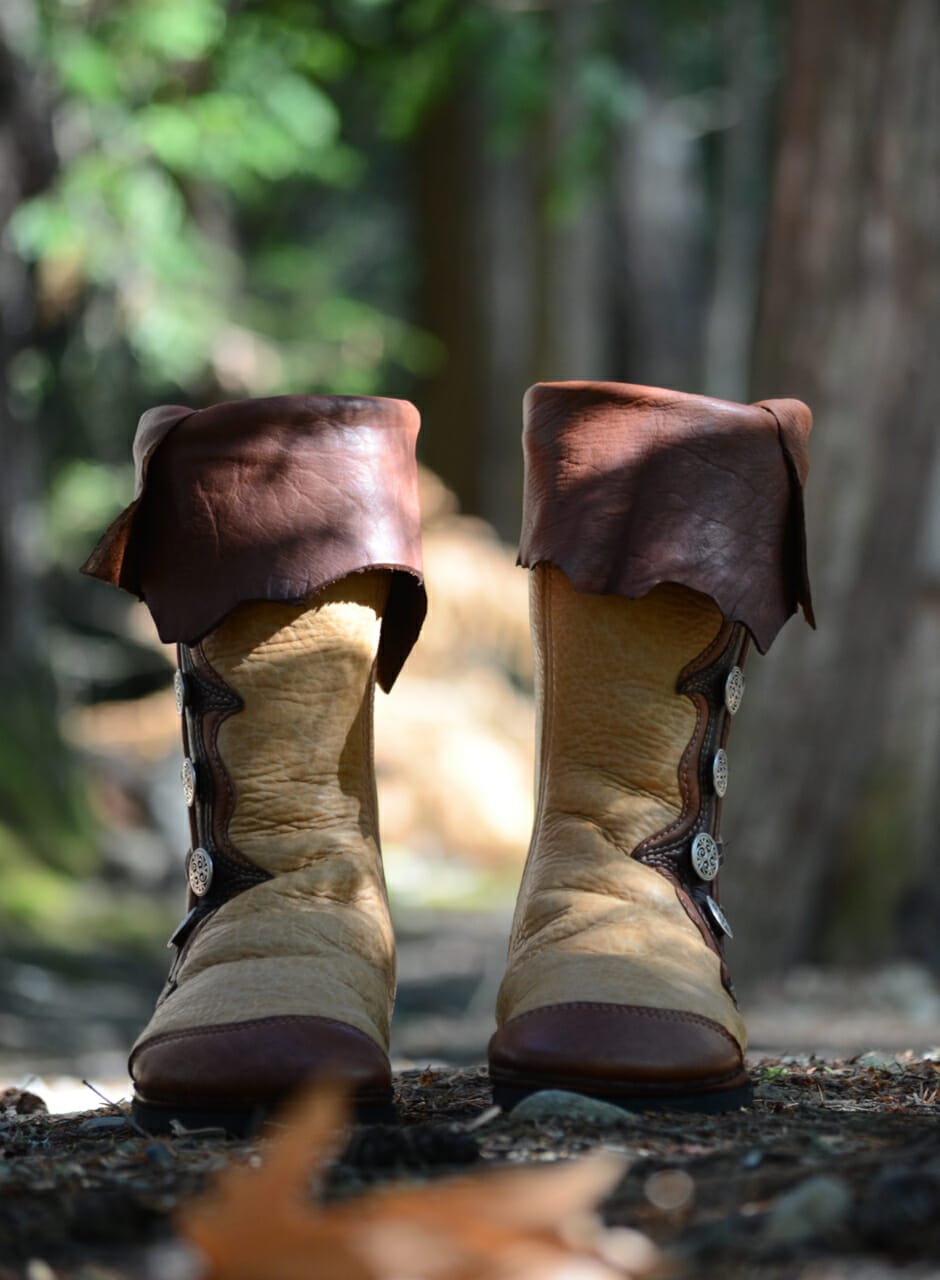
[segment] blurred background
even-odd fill
[[[731,954],[760,1049],[923,1047],[940,1041],[940,221],[940,8],[931,0],[324,0],[2,0],[0,41],[0,1075],[61,1071],[121,1074],[125,1047],[147,1016],[167,963],[163,942],[181,912],[186,845],[171,662],[141,605],[75,572],[101,531],[131,496],[130,447],[138,415],[148,406],[305,391],[402,395],[419,404],[430,616],[425,636],[390,699],[379,698],[377,755],[388,874],[402,943],[399,1059],[481,1059],[531,816],[532,710],[525,574],[513,567],[521,495],[520,398],[535,379],[610,378],[743,399],[797,395],[816,411],[807,517],[819,632],[793,620],[766,660],[755,659],[733,739],[724,894],[737,934]]]

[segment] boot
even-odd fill
[[[732,931],[719,903],[718,874],[723,858],[719,828],[728,775],[726,737],[744,690],[742,667],[751,638],[763,653],[798,604],[813,623],[804,552],[802,500],[810,411],[794,400],[746,406],[654,389],[609,383],[538,384],[526,396],[524,440],[526,479],[520,563],[529,569],[538,715],[536,811],[533,837],[517,904],[489,1056],[496,1102],[508,1107],[533,1090],[557,1087],[607,1099],[629,1108],[662,1106],[721,1111],[750,1101],[750,1087],[743,1061],[746,1037],[723,952]]]
[[[172,406],[144,414],[135,442],[139,495],[98,544],[84,570],[141,596],[149,606],[162,639],[179,645],[175,686],[184,739],[183,787],[191,824],[188,912],[171,940],[176,958],[152,1019],[135,1044],[130,1058],[137,1122],[158,1133],[176,1119],[189,1126],[211,1124],[242,1133],[298,1085],[324,1074],[350,1083],[361,1109],[380,1115],[392,1100],[387,1035],[395,985],[394,947],[380,855],[372,750],[372,703],[375,678],[389,690],[419,632],[425,612],[414,445],[419,423],[415,408],[400,401],[338,397],[281,397],[219,405],[199,412]]]

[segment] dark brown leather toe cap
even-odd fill
[[[307,1082],[327,1078],[346,1083],[357,1097],[385,1101],[391,1096],[391,1073],[387,1055],[366,1034],[340,1021],[316,1016],[277,1016],[161,1034],[143,1042],[134,1050],[129,1065],[139,1100],[156,1105],[189,1109],[210,1108],[251,1108],[276,1102]]]
[[[733,1037],[720,1024],[699,1015],[678,1011],[596,1002],[575,1002],[541,1007],[512,1019],[495,1032],[489,1046],[490,1069],[493,1080],[525,1090],[555,1088],[612,1098],[646,1096],[652,1098],[736,1088],[747,1082],[741,1049]]]

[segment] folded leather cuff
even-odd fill
[[[142,415],[135,439],[136,495],[99,542],[81,570],[145,599],[163,641],[193,644],[215,627],[236,605],[248,601],[299,601],[354,572],[378,568],[395,573],[383,619],[377,674],[382,687],[389,690],[420,632],[427,608],[422,569],[415,442],[420,424],[417,410],[407,402],[383,398],[287,396],[225,403],[197,411],[181,406],[160,406]]]
[[[808,468],[807,439],[813,422],[808,408],[797,400],[775,400],[746,405],[660,389],[606,382],[538,383],[526,393],[524,410],[525,496],[519,563],[528,569],[547,560],[562,569],[577,591],[638,598],[660,583],[673,582],[709,595],[728,619],[745,624],[764,653],[788,617],[800,606],[809,624],[815,625],[807,573],[802,491]]]

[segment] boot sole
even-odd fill
[[[528,1097],[540,1091],[556,1090],[574,1093],[613,1105],[627,1112],[656,1111],[678,1111],[690,1113],[715,1114],[751,1106],[754,1098],[753,1086],[749,1078],[745,1075],[722,1087],[706,1091],[692,1091],[680,1093],[644,1092],[610,1094],[584,1088],[584,1082],[546,1079],[535,1082],[493,1079],[493,1103],[508,1112]]]
[[[185,1136],[177,1131],[177,1126],[190,1131],[205,1129],[223,1130],[227,1137],[244,1139],[257,1136],[269,1122],[277,1123],[286,1099],[278,1099],[251,1107],[237,1108],[207,1107],[179,1107],[150,1103],[134,1097],[131,1107],[131,1114],[135,1123],[149,1134]],[[389,1095],[383,1098],[366,1096],[352,1099],[353,1116],[356,1123],[365,1124],[393,1123],[398,1119],[393,1097]]]

